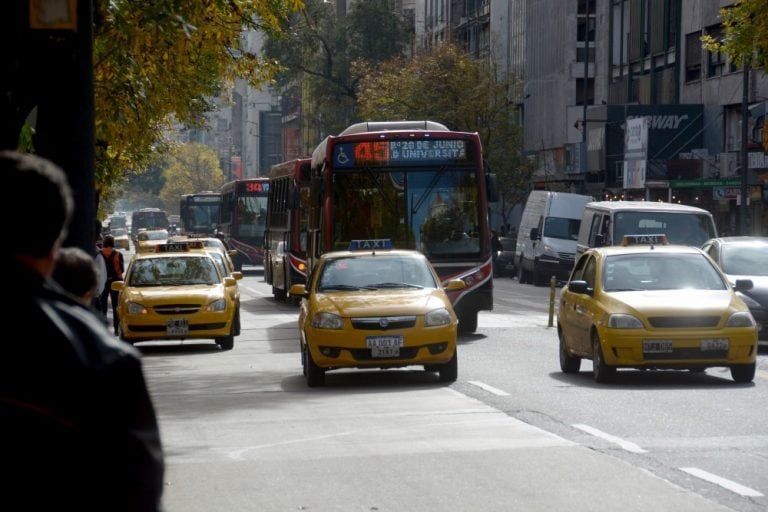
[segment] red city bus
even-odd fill
[[[254,265],[263,265],[263,253],[264,233],[266,225],[267,198],[269,187],[269,178],[249,178],[230,181],[220,187],[221,201],[219,216],[218,235],[224,242],[229,250],[236,249],[239,253],[232,259],[237,271],[242,269],[243,264]]]
[[[290,298],[288,292],[292,284],[306,284],[307,267],[306,254],[306,234],[308,222],[308,206],[310,186],[310,158],[299,158],[273,165],[269,177],[269,191],[267,207],[267,229],[265,235],[264,258],[264,272],[265,282],[271,285],[274,297],[279,300],[286,300]]]
[[[353,239],[391,239],[393,247],[419,250],[428,257],[443,281],[459,277],[466,282],[466,289],[448,293],[460,320],[461,332],[475,332],[479,310],[492,310],[492,266],[487,202],[496,200],[494,177],[486,173],[479,136],[475,133],[449,131],[443,124],[430,121],[405,122],[371,122],[354,124],[337,136],[329,136],[314,149],[311,164],[311,195],[307,253],[310,270],[318,256],[327,251],[347,248]]]

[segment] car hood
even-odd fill
[[[445,307],[448,301],[444,291],[439,289],[433,289],[415,290],[410,289],[406,290],[388,290],[318,293],[316,296],[317,310],[333,312],[343,317],[378,316],[409,315],[422,315],[430,311],[441,307]]]
[[[734,311],[741,310],[746,310],[734,293],[728,290],[697,290],[693,293],[689,290],[661,290],[657,291],[641,291],[615,292],[610,294],[612,300],[622,303],[627,306],[648,316],[659,316],[694,315],[698,316],[713,315],[721,315],[730,308]]]
[[[220,284],[215,285],[193,285],[125,288],[122,293],[126,293],[126,300],[142,303],[163,304],[174,304],[182,301],[186,301],[197,304],[204,304],[223,297],[224,293],[224,287]]]

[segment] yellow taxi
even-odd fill
[[[592,359],[593,377],[598,383],[614,379],[617,368],[659,369],[664,368],[702,371],[708,367],[728,367],[735,382],[752,382],[756,371],[757,339],[756,323],[748,308],[735,292],[752,287],[750,280],[738,280],[733,288],[717,266],[699,248],[668,245],[664,235],[626,236],[621,246],[588,249],[577,261],[568,283],[561,291],[557,315],[560,368],[565,373],[579,372],[581,359]]]
[[[112,284],[112,290],[120,291],[118,306],[120,338],[130,343],[153,340],[214,339],[223,350],[233,349],[234,337],[239,334],[239,310],[237,301],[230,292],[237,286],[236,279],[230,275],[222,276],[213,258],[206,251],[193,251],[186,243],[166,243],[156,247],[155,252],[137,254],[127,269],[124,281],[117,281]]]
[[[426,371],[438,372],[440,382],[456,381],[458,371],[456,342],[458,321],[445,290],[461,290],[465,286],[462,280],[450,280],[444,289],[430,262],[419,251],[393,250],[389,240],[351,241],[350,250],[329,252],[320,257],[306,284],[294,284],[290,289],[291,295],[302,297],[298,321],[303,372],[310,387],[325,385],[326,371],[342,368],[388,368],[422,365]]]
[[[203,241],[190,238],[188,242],[181,242],[188,246],[190,250],[206,252],[212,258],[223,281],[225,277],[230,276],[234,278],[235,282],[228,281],[231,285],[227,287],[228,292],[235,304],[238,312],[237,317],[238,320],[235,326],[235,336],[240,334],[239,312],[240,304],[240,295],[237,281],[241,280],[244,276],[241,271],[236,271],[233,263],[227,253],[220,250],[216,247],[210,245],[206,245]]]
[[[153,253],[158,245],[164,244],[168,241],[169,235],[168,231],[165,229],[146,229],[138,232],[137,236],[136,253]]]

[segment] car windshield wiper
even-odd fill
[[[380,288],[410,288],[423,289],[424,287],[420,285],[410,283],[396,282],[385,282],[383,283],[379,283],[370,285],[371,287]]]
[[[358,286],[342,284],[335,284],[333,285],[329,285],[321,287],[320,291],[339,291],[360,290],[374,290],[375,288],[368,286]]]

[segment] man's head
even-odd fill
[[[115,244],[114,238],[112,235],[108,235],[104,237],[103,242],[103,247],[105,247],[114,248]]]
[[[10,220],[5,229],[5,251],[13,257],[23,257],[39,259],[52,256],[65,237],[74,207],[72,192],[63,171],[53,163],[43,158],[14,151],[0,151],[0,179],[9,193],[1,203],[0,218]]]

